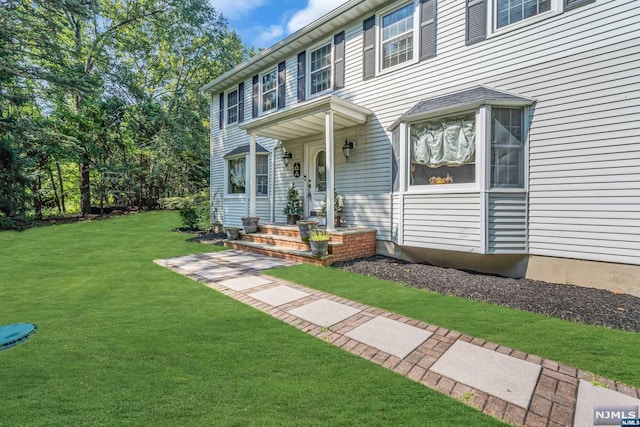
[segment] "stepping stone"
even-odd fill
[[[291,310],[288,313],[323,327],[328,327],[346,319],[361,311],[361,310],[339,303],[325,299],[322,299]]]
[[[436,361],[430,370],[455,381],[485,392],[524,408],[528,407],[542,366],[461,341],[457,341]]]
[[[244,267],[252,268],[258,270],[281,267],[285,266],[292,265],[289,261],[283,260],[282,261],[271,259],[273,260],[268,260],[258,260],[253,262],[243,263]]]
[[[221,281],[220,284],[229,288],[236,291],[241,291],[265,285],[272,282],[272,281],[261,277],[249,275],[244,275],[246,276]]]
[[[311,294],[286,286],[283,285],[262,291],[260,291],[249,294],[250,297],[257,299],[270,305],[276,307],[308,296]]]
[[[368,321],[345,334],[346,336],[400,358],[405,357],[432,335],[431,332],[400,322],[394,320],[379,316]]]
[[[191,262],[180,264],[182,263],[174,263],[173,265],[176,267],[186,271],[193,272],[215,269],[217,266],[209,262],[201,261],[197,262]]]
[[[635,418],[639,418],[638,411],[640,404],[640,400],[607,388],[597,386],[585,380],[580,380],[578,390],[575,416],[574,423],[574,427],[585,427],[597,425],[612,425],[621,426],[621,421],[608,417],[612,414],[599,413],[600,424],[595,424],[596,408],[602,411],[609,409],[613,410],[626,408],[635,410]]]
[[[228,276],[235,275],[237,274],[237,270],[232,268],[224,267],[214,267],[216,268],[205,270],[193,272],[197,275],[206,279],[211,280],[218,280]]]

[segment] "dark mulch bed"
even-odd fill
[[[473,273],[449,268],[444,268],[422,263],[416,264],[381,256],[375,256],[370,258],[337,263],[333,266],[353,272],[402,283],[408,286],[425,289],[443,294],[496,304],[545,315],[556,318],[619,329],[640,332],[640,298],[626,294],[620,294],[605,290],[522,279],[513,279],[490,275]]]
[[[212,244],[218,246],[224,246],[224,241],[227,237],[225,233],[205,232],[197,230],[193,230],[188,228],[180,228],[173,231],[195,234],[194,237],[188,238],[187,241],[190,242],[197,243]]]

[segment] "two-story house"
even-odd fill
[[[259,216],[262,222],[285,223],[282,209],[290,183],[302,190],[306,216],[316,214],[327,199],[327,225],[332,229],[334,191],[345,197],[343,220],[347,225],[377,229],[377,252],[401,258],[490,272],[596,286],[609,284],[621,290],[640,289],[640,10],[637,0],[352,0],[202,87],[203,92],[211,101],[211,189],[213,219],[228,225],[239,225],[241,216]]]

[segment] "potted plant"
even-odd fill
[[[224,229],[227,235],[228,240],[238,240],[239,236],[239,228],[237,227],[224,227]]]
[[[298,220],[297,224],[302,242],[308,242],[312,231],[316,230],[319,224],[319,221],[307,220]]]
[[[342,196],[338,193],[334,191],[334,227],[341,227],[341,214],[344,210],[344,200]],[[322,205],[322,215],[326,217],[327,211],[327,203],[325,198]]]
[[[287,196],[287,200],[286,204],[283,209],[283,213],[287,215],[287,224],[291,225],[295,225],[300,218],[303,213],[303,206],[301,197],[299,192],[295,185],[295,183],[291,183],[288,189]]]
[[[311,251],[313,256],[318,257],[323,257],[327,255],[328,251],[328,246],[330,239],[330,233],[326,231],[322,230],[313,230],[310,234],[309,240]]]
[[[256,232],[258,228],[259,217],[242,217],[241,219],[243,224],[243,228],[244,230],[247,234]]]

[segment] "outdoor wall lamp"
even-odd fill
[[[293,154],[284,150],[283,151],[282,159],[285,166],[286,167],[288,167],[289,163],[289,161],[293,158]]]
[[[351,150],[353,150],[355,145],[352,141],[345,140],[345,142],[342,148],[342,150],[347,162],[349,162],[349,161],[351,154]]]

